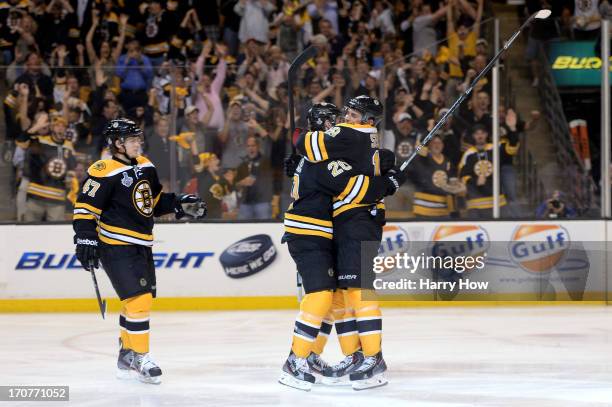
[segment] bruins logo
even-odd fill
[[[94,169],[98,171],[102,171],[107,168],[106,167],[105,163],[103,161],[99,161],[94,164]]]
[[[220,184],[216,183],[212,185],[209,190],[215,199],[221,200],[223,198],[224,192],[223,188]]]
[[[140,180],[135,186],[132,192],[132,196],[133,204],[137,211],[142,215],[150,218],[153,214],[153,203],[154,199],[150,185],[147,180]]]
[[[414,149],[413,145],[410,142],[406,141],[402,141],[397,145],[396,149],[396,153],[399,157],[404,158],[405,158],[409,157],[412,153]]]
[[[67,169],[67,163],[63,159],[59,158],[53,158],[47,162],[46,170],[50,177],[54,179],[62,179],[66,175]]]
[[[487,160],[479,160],[474,166],[474,173],[479,176],[483,176],[488,177],[492,174],[493,170],[493,167],[491,162]]]
[[[432,178],[432,182],[436,187],[441,188],[448,184],[448,176],[446,172],[442,170],[437,170],[433,173]]]

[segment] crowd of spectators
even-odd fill
[[[41,164],[33,165],[51,145],[62,151],[64,170],[41,176],[65,182],[67,192],[66,209],[91,163],[108,156],[101,130],[109,120],[126,115],[142,126],[145,136],[144,152],[155,164],[165,189],[198,192],[208,201],[211,218],[265,219],[279,217],[289,202],[290,181],[283,176],[282,163],[290,148],[287,78],[290,60],[311,43],[319,48],[319,54],[304,66],[294,92],[299,102],[296,111],[298,127],[306,128],[306,112],[313,103],[325,101],[341,106],[350,96],[367,95],[379,98],[385,105],[382,145],[395,151],[399,160],[404,160],[429,129],[490,59],[491,50],[480,22],[490,14],[489,2],[478,0],[248,0],[126,2],[122,0],[10,0],[0,3],[0,52],[5,68],[1,69],[6,88],[4,111],[7,139],[15,141],[13,160],[16,178],[19,220],[55,219],[49,213],[26,217],[25,199],[40,198],[30,184]],[[479,83],[472,96],[443,129],[444,155],[458,168],[463,152],[473,144],[472,134],[475,127],[491,133],[491,83],[486,77]],[[388,204],[390,210],[410,212],[411,185]],[[519,131],[530,124],[518,120]],[[505,127],[507,111],[499,114]],[[47,147],[40,150],[38,139]]]

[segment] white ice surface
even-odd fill
[[[612,406],[612,307],[537,307],[533,308],[436,308],[384,309],[384,331],[383,346],[390,384],[378,389],[356,392],[348,387],[335,388],[315,386],[309,394],[282,386],[277,381],[281,365],[288,354],[294,311],[205,312],[153,313],[151,325],[152,355],[164,371],[162,384],[157,386],[115,380],[117,314],[110,314],[105,322],[94,314],[0,314],[0,385],[70,385],[70,403],[13,403],[18,407],[51,405],[88,406],[286,406],[426,406],[538,406]],[[331,336],[324,356],[330,361],[340,360],[336,337]]]

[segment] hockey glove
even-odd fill
[[[285,158],[284,163],[284,167],[285,173],[289,178],[293,177],[302,157],[297,154],[293,154]]]
[[[396,159],[395,154],[393,151],[386,149],[379,149],[380,170],[381,174],[385,174],[389,171],[394,168]]]
[[[393,195],[407,179],[407,174],[399,169],[399,167],[395,167],[388,171],[383,177],[386,181],[387,185],[387,188],[384,196]]]
[[[93,234],[89,235],[81,235],[74,235],[74,242],[76,245],[76,256],[79,261],[85,270],[89,271],[93,271],[91,266],[98,269],[100,256],[99,249],[100,243],[97,236]]]
[[[190,194],[182,194],[177,196],[175,203],[175,215],[176,219],[180,219],[185,216],[189,216],[193,218],[200,219],[205,217],[207,213],[207,208],[206,203],[202,201],[200,197]]]

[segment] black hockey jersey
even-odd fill
[[[68,186],[66,180],[66,174],[76,166],[76,161],[74,157],[74,149],[72,143],[66,139],[59,143],[55,142],[50,135],[33,137],[28,140],[19,139],[18,145],[27,148],[24,170],[24,176],[30,179],[27,190],[28,199],[33,199],[54,202],[64,202],[66,199]]]
[[[448,194],[442,187],[448,183],[448,179],[452,176],[451,162],[443,155],[441,161],[437,160],[427,152],[423,155],[417,155],[409,168],[408,174],[415,185],[415,190],[413,204],[413,213],[418,216],[433,217],[449,216],[452,206],[452,195]]]
[[[324,132],[319,131],[306,133],[298,139],[296,146],[298,152],[311,162],[319,162],[327,160],[342,160],[350,165],[355,174],[361,174],[371,176],[381,176],[380,163],[378,149],[380,144],[376,128],[368,125],[354,125],[342,123]],[[363,210],[372,208],[373,203],[363,203],[354,201],[351,194],[343,195],[334,196],[332,216],[337,217],[355,209]],[[384,204],[381,199],[376,205],[376,210],[384,211]]]
[[[128,163],[116,158],[97,161],[88,170],[88,176],[84,182],[74,208],[73,225],[76,234],[96,234],[102,242],[112,245],[133,245],[152,246],[154,239],[153,234],[154,216],[160,216],[173,212],[174,208],[175,195],[171,193],[163,193],[154,165],[146,158],[141,156]]]
[[[332,216],[338,203],[345,205],[372,205],[384,196],[388,185],[381,177],[374,177],[356,173],[350,164],[341,160],[333,160],[317,163],[312,163],[303,158],[298,166],[294,175],[291,195],[294,200],[286,212],[284,219],[285,233],[284,240],[289,240],[296,235],[311,237],[317,239],[323,238],[331,240],[333,236]],[[330,207],[332,195],[337,197],[334,207]]]
[[[463,155],[459,165],[459,175],[462,181],[467,186],[467,209],[489,209],[493,207],[493,182],[492,178],[493,170],[493,153],[494,145],[488,142],[481,151],[476,147],[470,147]],[[519,144],[517,132],[512,132],[499,143],[500,155],[500,161],[507,160],[518,153]],[[482,175],[486,177],[486,182],[482,185],[477,184],[478,178]],[[504,206],[506,202],[505,196],[502,192],[500,196],[500,206]]]

